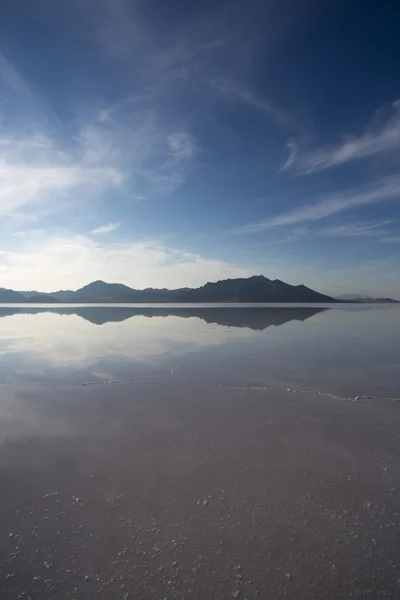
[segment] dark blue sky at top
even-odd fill
[[[343,291],[382,292],[400,295],[400,175],[400,103],[400,5],[394,2],[360,1],[212,1],[199,2],[139,0],[8,1],[3,1],[0,28],[0,149],[2,164],[0,175],[0,216],[5,257],[0,276],[11,285],[24,276],[28,255],[57,248],[61,263],[80,248],[97,277],[110,278],[114,273],[131,285],[181,283],[188,273],[198,284],[212,278],[260,272],[296,283],[304,282],[332,293]],[[135,269],[125,274],[125,255],[133,252]],[[48,287],[48,278],[38,271],[37,280]],[[83,270],[76,282],[87,277]]]

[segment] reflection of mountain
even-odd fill
[[[279,326],[291,320],[303,321],[328,309],[325,308],[293,307],[237,307],[226,305],[222,306],[182,307],[169,307],[165,306],[147,307],[140,307],[112,306],[75,307],[56,307],[52,306],[46,307],[0,307],[0,318],[17,314],[55,313],[61,315],[76,315],[96,325],[100,325],[110,322],[120,322],[137,316],[154,317],[162,317],[173,316],[185,318],[192,317],[197,317],[208,323],[213,323],[230,327],[245,327],[255,330],[263,330],[270,326]]]

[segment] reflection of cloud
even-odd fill
[[[30,384],[21,383],[11,387],[3,386],[0,398],[0,448],[14,439],[31,440],[38,437],[42,440],[60,438],[64,440],[68,438],[103,439],[114,438],[126,425],[126,418],[118,411],[113,412],[97,410],[101,400],[99,386],[94,393],[92,387],[79,387],[79,402],[94,401],[97,409],[85,415],[81,404],[77,405],[77,410],[71,410],[71,387],[39,386],[35,387]],[[31,447],[24,443],[18,456],[13,453],[13,464],[21,458],[30,457]],[[0,451],[0,467],[9,460],[10,456]],[[104,395],[108,399],[108,393],[106,389]],[[68,410],[63,409],[68,403]]]
[[[22,390],[17,390],[8,388],[2,390],[0,405],[0,421],[1,425],[0,432],[0,447],[9,440],[16,438],[23,438],[26,436],[39,436],[40,438],[53,437],[64,437],[68,435],[72,436],[76,435],[76,427],[73,426],[73,422],[68,422],[65,413],[61,416],[55,412],[50,414],[48,403],[45,410],[41,411],[36,403],[31,403],[32,389],[28,397]]]
[[[2,319],[0,338],[0,355],[14,354],[23,364],[24,359],[53,367],[72,367],[78,369],[98,364],[102,358],[120,357],[136,360],[145,360],[173,354],[182,350],[193,351],[209,346],[216,346],[232,339],[250,337],[251,331],[244,329],[233,329],[221,326],[217,328],[194,318],[185,319],[184,324],[179,317],[160,318],[156,317],[151,319],[139,316],[122,323],[108,323],[100,327],[94,326],[74,315],[66,316],[47,313],[34,315],[16,315]]]

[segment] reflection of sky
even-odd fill
[[[397,397],[400,393],[400,311],[398,307],[340,307],[298,320],[285,320],[289,314],[278,309],[266,319],[276,324],[256,331],[242,324],[251,316],[236,320],[242,326],[230,326],[206,322],[203,318],[174,316],[152,317],[137,315],[118,322],[110,321],[99,325],[74,314],[62,315],[52,312],[6,316],[0,319],[0,379],[4,381],[63,382],[73,383],[147,376],[169,376],[172,370],[176,371],[176,379],[194,387],[205,381],[211,385],[242,386],[269,386],[321,390],[344,395],[372,394]]]
[[[106,360],[110,365],[117,360],[147,361],[164,357],[173,357],[185,352],[192,352],[205,347],[219,345],[234,339],[250,337],[254,332],[246,328],[233,328],[208,324],[198,318],[160,317],[149,318],[142,316],[137,316],[122,322],[110,322],[97,326],[75,315],[60,315],[52,313],[39,313],[34,315],[16,314],[2,319],[0,333],[0,353],[2,357],[0,372],[2,379],[15,379],[11,371],[15,374],[44,374],[46,369],[59,369],[80,370],[98,365]],[[110,376],[107,372],[95,372],[95,374],[106,379]]]

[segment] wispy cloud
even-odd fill
[[[266,99],[259,96],[255,93],[238,82],[225,77],[216,77],[211,79],[210,84],[212,88],[219,93],[221,97],[232,103],[237,103],[248,106],[261,112],[278,123],[285,126],[293,126],[293,117],[289,112],[273,104]]]
[[[95,228],[91,233],[95,235],[101,234],[105,234],[117,230],[120,225],[120,223],[109,223],[109,224]]]
[[[358,137],[349,137],[337,145],[324,147],[314,151],[301,154],[292,142],[288,144],[289,150],[289,157],[282,170],[293,168],[304,173],[309,173],[322,170],[341,165],[357,160],[390,152],[400,152],[400,99],[392,103],[392,112],[391,116],[379,124],[375,125]]]
[[[146,240],[134,243],[105,242],[103,237],[97,238],[75,235],[54,235],[44,231],[31,236],[21,236],[18,240],[18,246],[15,250],[11,249],[0,255],[0,280],[5,287],[20,289],[22,284],[26,289],[40,289],[44,291],[52,291],[64,288],[67,281],[69,287],[76,289],[97,278],[113,281],[120,281],[137,288],[145,288],[151,286],[170,287],[195,286],[202,285],[207,281],[230,277],[246,277],[253,274],[254,269],[239,267],[224,261],[205,258],[198,254],[181,249],[168,246],[157,240]]]
[[[126,60],[131,58],[133,52],[145,44],[149,43],[148,39],[143,27],[143,22],[138,12],[135,8],[134,3],[130,3],[129,10],[127,3],[122,0],[97,0],[94,2],[89,2],[85,8],[88,9],[88,16],[95,17],[97,26],[96,31],[99,44],[108,54],[117,59],[122,59]]]
[[[389,236],[384,238],[383,237],[381,241],[385,243],[400,243],[400,235],[396,235],[398,236]]]
[[[59,124],[52,111],[10,63],[0,54],[0,113],[4,118],[0,143],[0,215],[4,217],[21,213],[21,208],[28,218],[29,210],[40,205],[48,205],[57,206],[57,200],[65,200],[67,196],[78,189],[88,195],[92,192],[98,193],[102,188],[117,187],[122,183],[123,175],[116,168],[106,164],[89,164],[80,158],[62,143]]]
[[[37,91],[33,89],[32,84],[28,83],[9,60],[0,52],[0,122],[3,130],[11,135],[4,135],[16,142],[18,141],[13,134],[13,128],[18,125],[28,131],[28,123],[34,119],[38,125],[48,124],[50,120],[53,126],[59,126],[60,124],[58,119],[54,113],[46,104]],[[15,111],[16,105],[22,110]]]
[[[36,217],[38,206],[54,212],[61,203],[83,196],[87,199],[107,193],[111,188],[127,195],[127,189],[134,189],[133,198],[147,198],[172,193],[186,180],[200,150],[200,144],[188,130],[165,120],[157,108],[144,106],[140,98],[134,104],[118,102],[113,106],[93,109],[87,108],[82,118],[76,120],[77,126],[72,134],[60,130],[45,102],[37,100],[35,94],[13,66],[0,56],[0,88],[3,92],[0,102],[0,113],[7,116],[4,133],[0,138],[0,216],[4,217],[23,212],[28,217],[33,210]]]
[[[195,139],[190,133],[186,132],[175,132],[167,136],[166,142],[172,157],[177,160],[181,160],[190,159],[194,157],[198,154],[199,148],[198,144]]]
[[[169,194],[173,192],[177,189],[184,183],[194,166],[196,158],[200,151],[200,146],[192,135],[187,132],[180,131],[169,134],[161,140],[158,156],[153,162],[149,161],[136,171],[145,181],[144,189],[149,195]]]
[[[354,223],[339,225],[320,230],[319,229],[318,234],[327,237],[380,237],[387,234],[387,230],[386,227],[392,224],[392,221],[388,220],[383,221]]]
[[[21,208],[28,210],[33,206],[52,203],[55,208],[55,198],[64,199],[66,194],[78,189],[88,194],[105,187],[118,187],[122,181],[122,174],[111,168],[88,168],[79,164],[63,165],[51,159],[43,163],[21,161],[13,162],[3,156],[0,160],[0,215],[4,217],[18,213]]]
[[[28,239],[41,238],[48,233],[47,232],[47,231],[43,229],[28,229],[30,230],[25,230],[15,231],[13,234],[14,237],[24,238]]]
[[[297,159],[298,153],[298,149],[297,144],[293,141],[289,141],[286,145],[286,146],[289,151],[289,155],[287,160],[284,164],[280,170],[282,172],[291,168],[295,163]]]
[[[359,188],[339,194],[334,194],[324,198],[320,202],[313,204],[307,204],[288,212],[276,215],[258,223],[247,225],[239,229],[238,232],[243,233],[249,233],[266,230],[276,227],[296,225],[302,223],[317,221],[347,211],[366,205],[398,200],[400,199],[400,176],[392,176],[384,179],[368,187]]]

